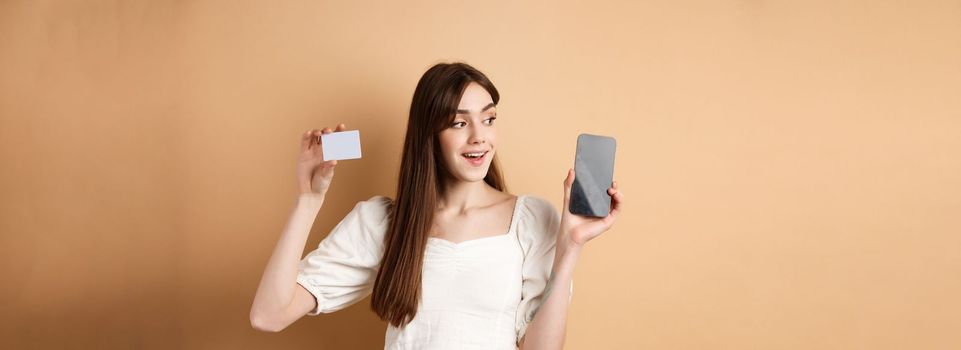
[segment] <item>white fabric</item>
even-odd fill
[[[559,224],[559,214],[548,201],[533,196],[517,196],[509,231],[504,234],[455,243],[438,238],[429,238],[425,256],[422,280],[422,298],[415,318],[403,328],[388,327],[385,337],[385,349],[515,349],[517,340],[523,336],[536,310],[540,305],[553,262],[556,234]],[[383,252],[383,242],[388,225],[387,216],[391,200],[381,195],[358,203],[318,246],[301,260],[297,281],[317,299],[317,307],[307,315],[333,312],[354,304],[370,294]]]

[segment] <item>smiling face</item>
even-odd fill
[[[450,126],[439,133],[439,141],[444,161],[448,171],[454,179],[461,181],[483,181],[487,173],[494,155],[497,133],[494,124],[496,117],[496,106],[490,94],[479,84],[472,82],[466,88],[459,102],[456,114]]]

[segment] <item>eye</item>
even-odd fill
[[[495,115],[494,117],[491,117],[485,120],[486,123],[487,121],[487,125],[491,125],[493,124],[495,119],[497,119]]]
[[[452,128],[460,128],[466,125],[466,122],[456,122],[451,125]]]

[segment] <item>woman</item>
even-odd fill
[[[397,190],[395,200],[379,195],[358,203],[319,245],[317,249],[300,259],[309,231],[332,180],[336,161],[323,161],[319,136],[333,130],[310,130],[303,135],[297,174],[301,194],[287,225],[269,261],[256,294],[250,315],[254,329],[277,332],[303,316],[338,311],[372,294],[372,310],[389,324],[384,349],[558,349],[563,347],[574,266],[585,243],[612,227],[622,199],[615,182],[608,191],[612,198],[612,211],[606,218],[588,218],[570,214],[567,208],[575,171],[569,169],[564,185],[564,207],[561,215],[543,198],[508,194],[496,160],[498,91],[485,75],[465,63],[437,64],[424,73],[416,87],[410,111]],[[342,123],[335,131],[346,129]]]

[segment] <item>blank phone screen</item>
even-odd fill
[[[575,163],[575,179],[572,186],[569,210],[573,214],[596,217],[602,217],[607,216],[610,210],[611,198],[607,191],[612,185],[616,144],[616,140],[611,137],[586,134],[582,134],[578,136]]]

